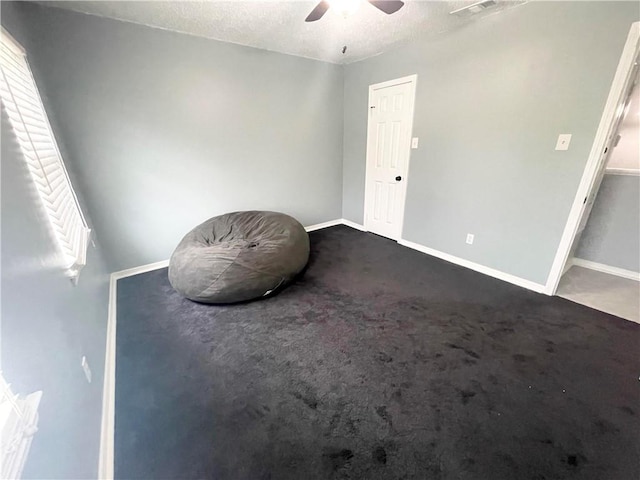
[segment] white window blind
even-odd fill
[[[86,262],[86,252],[90,231],[80,208],[51,129],[49,122],[23,48],[2,28],[0,60],[1,73],[0,84],[0,98],[18,141],[25,160],[41,199],[65,262],[64,266],[71,277],[76,277]]]
[[[21,397],[12,393],[10,386],[4,379],[0,371],[0,478],[7,479],[20,479],[34,435],[37,431],[38,419],[38,409],[42,396],[42,391],[35,392],[25,397]]]

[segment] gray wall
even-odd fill
[[[27,394],[37,390],[43,390],[39,425],[24,472],[24,478],[97,478],[104,355],[108,300],[108,272],[99,249],[89,247],[87,267],[82,271],[78,286],[74,286],[64,274],[59,256],[43,210],[13,132],[3,110],[1,137],[1,272],[1,367],[4,376],[16,393]],[[2,3],[2,24],[28,49],[28,37],[12,7]],[[85,379],[80,364],[82,355],[86,355],[93,372],[93,380],[90,385]]]
[[[339,66],[116,21],[35,5],[19,5],[33,31],[37,32],[31,53],[35,76],[45,89],[59,135],[65,139],[68,155],[84,188],[90,211],[112,267],[116,270],[167,259],[182,236],[195,225],[216,214],[242,209],[270,209],[292,214],[306,226],[341,217],[342,191],[343,76]]]
[[[75,288],[57,266],[52,242],[15,141],[2,116],[2,357],[4,375],[21,394],[44,389],[40,426],[25,473],[26,478],[90,478],[96,476],[107,307],[107,272],[167,258],[184,232],[207,217],[227,210],[257,208],[284,210],[308,225],[342,216],[362,223],[368,84],[418,72],[419,76],[414,134],[421,137],[421,148],[412,154],[404,238],[541,283],[545,282],[630,23],[638,17],[636,4],[554,3],[528,4],[435,39],[416,42],[406,48],[346,67],[343,76],[342,67],[38,6],[2,2],[2,24],[26,46],[70,170],[96,224],[96,231],[110,262],[107,269],[101,249],[89,248],[88,264]],[[558,133],[573,132],[572,150],[564,153],[552,151]],[[93,384],[87,384],[80,369],[80,356],[87,355],[94,374]],[[593,213],[594,219],[605,199],[621,195],[620,188],[607,193],[607,179]],[[633,269],[614,258],[591,257],[612,265]],[[467,231],[477,235],[473,248],[463,244]]]
[[[549,273],[631,23],[640,19],[635,2],[533,2],[514,8],[429,40],[416,41],[401,49],[345,67],[343,217],[362,224],[363,218],[368,85],[407,75],[418,73],[414,135],[420,137],[420,148],[411,154],[403,238],[544,285]],[[570,151],[553,151],[559,133],[573,133]],[[466,232],[476,234],[473,246],[465,245]]]
[[[581,237],[575,256],[579,258],[640,273],[640,176],[616,175],[605,175],[586,226]]]

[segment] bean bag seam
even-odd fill
[[[271,272],[257,269],[257,268],[250,266],[246,264],[241,261],[234,260],[233,263],[241,266],[257,273],[274,277],[279,278],[286,278],[281,275]]]
[[[199,293],[199,296],[201,296],[211,288],[218,280],[230,267],[234,265],[236,260],[240,254],[242,252],[240,251],[239,250],[234,259],[224,270],[219,273],[216,277],[210,284],[210,285]]]

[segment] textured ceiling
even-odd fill
[[[379,54],[414,38],[442,33],[472,21],[480,21],[482,17],[524,3],[523,1],[500,1],[497,6],[475,15],[462,17],[449,15],[450,11],[478,0],[452,1],[431,1],[405,0],[405,7],[391,15],[386,15],[363,0],[355,13],[345,19],[330,9],[320,21],[309,23],[303,21],[317,2],[311,1],[238,1],[48,1],[36,2],[43,5],[69,9],[81,12],[258,48],[335,63],[349,63]],[[343,45],[347,46],[346,54],[342,54]]]

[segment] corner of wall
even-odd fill
[[[345,64],[341,64],[340,68],[342,79],[342,95],[341,99],[342,111],[342,148],[341,171],[341,190],[342,194],[341,199],[341,209],[340,216],[344,217],[345,214],[344,210],[345,196],[345,170],[344,172],[345,164],[345,135],[346,115],[345,92],[345,72],[346,68]]]

